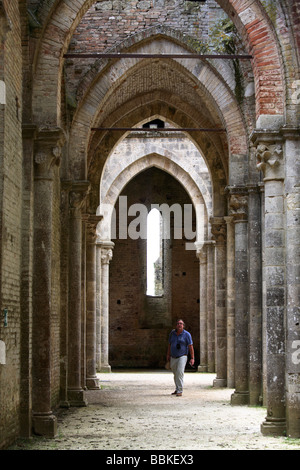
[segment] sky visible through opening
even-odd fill
[[[156,295],[155,288],[155,282],[156,270],[154,264],[160,256],[161,252],[161,216],[160,211],[154,208],[149,213],[147,219],[147,295],[153,296]]]

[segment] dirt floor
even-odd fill
[[[168,371],[115,372],[99,375],[101,382],[101,391],[87,391],[89,406],[81,408],[60,409],[57,414],[58,422],[58,436],[51,439],[36,437],[29,440],[19,440],[9,449],[16,450],[112,450],[116,451],[153,450],[300,450],[300,440],[290,439],[283,437],[264,437],[260,432],[260,426],[266,415],[266,409],[261,407],[230,406],[231,389],[216,389],[212,387],[214,375],[189,372],[185,373],[185,384],[183,397],[177,397],[170,394],[174,391],[173,375]]]

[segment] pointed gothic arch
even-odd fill
[[[189,174],[177,164],[173,162],[161,155],[153,154],[142,157],[128,166],[120,173],[110,186],[100,203],[99,210],[102,217],[98,231],[99,240],[106,240],[111,241],[111,222],[112,212],[119,196],[125,186],[138,174],[148,168],[155,167],[167,172],[171,175],[183,185],[188,193],[193,204],[196,212],[198,231],[198,236],[197,241],[199,245],[206,240],[202,236],[207,237],[208,225],[208,218],[209,216],[207,204],[211,205],[207,195],[205,201],[198,186]],[[203,220],[203,227],[200,226]]]
[[[297,308],[300,290],[299,159],[299,19],[298,0],[217,0],[191,6],[179,0],[177,4],[191,10],[162,10],[160,2],[131,2],[140,10],[136,18],[141,28],[136,35],[117,29],[117,20],[103,26],[110,13],[102,10],[126,5],[125,1],[98,3],[101,28],[92,32],[101,35],[102,51],[155,51],[159,45],[162,51],[197,52],[205,18],[198,13],[224,11],[237,27],[241,41],[241,49],[254,57],[242,68],[247,87],[242,103],[236,99],[229,62],[211,60],[186,62],[180,59],[114,60],[85,64],[78,59],[73,69],[63,54],[76,46],[95,47],[95,42],[76,42],[80,29],[79,25],[92,16],[94,0],[3,0],[0,7],[1,49],[0,78],[4,81],[1,108],[1,214],[0,219],[2,308],[8,308],[8,328],[3,331],[5,338],[5,364],[1,364],[0,397],[5,403],[4,420],[0,420],[1,447],[20,434],[31,436],[32,432],[48,436],[56,434],[56,418],[51,408],[58,406],[86,406],[86,388],[99,388],[96,373],[96,321],[108,306],[105,297],[95,290],[101,279],[108,279],[113,243],[103,239],[96,250],[96,232],[101,216],[95,215],[99,202],[99,181],[105,165],[114,149],[128,134],[121,132],[91,131],[92,127],[135,127],[157,115],[179,129],[203,126],[225,128],[225,133],[190,132],[189,137],[206,159],[212,179],[213,194],[207,205],[208,242],[198,250],[201,296],[208,302],[201,305],[196,321],[201,323],[201,369],[217,372],[214,386],[233,386],[232,404],[266,404],[267,416],[261,430],[266,434],[300,437],[299,418],[299,312]],[[145,174],[163,173],[163,177],[177,183],[173,177],[179,174],[195,198],[204,193],[195,175],[155,146],[142,156],[157,158],[157,166],[144,167]],[[213,367],[208,346],[208,312],[210,308],[217,326],[213,351],[217,360]],[[109,190],[122,188],[121,175],[131,183],[129,164],[114,179]],[[151,4],[151,12],[144,12],[145,23],[141,26],[141,6]],[[136,180],[142,189],[144,181],[136,168]],[[200,279],[208,279],[211,274],[209,293]],[[113,36],[105,42],[103,35],[105,31]],[[65,74],[67,66],[76,77]],[[143,326],[149,326],[149,319],[142,319]],[[173,173],[167,173],[166,163]]]
[[[77,26],[87,10],[95,2],[91,0],[81,0],[74,5],[68,0],[64,0],[50,10],[44,26],[35,57],[35,71],[36,79],[33,94],[33,107],[34,119],[38,122],[47,122],[52,125],[60,125],[60,88],[63,60],[63,54],[67,51],[69,42]],[[284,100],[284,75],[282,71],[280,52],[276,36],[265,11],[255,4],[251,4],[246,0],[241,3],[237,0],[217,0],[219,4],[230,17],[241,34],[249,50],[253,55],[257,100],[257,118],[261,115],[277,115],[282,116],[284,112],[283,106]],[[264,76],[270,65],[260,58],[260,48],[256,41],[257,35],[262,29],[268,41],[269,53],[272,57],[273,68],[279,90],[272,107],[264,105],[261,96],[262,85],[260,81]],[[41,79],[46,63],[50,64],[54,74],[49,74],[47,78],[48,84],[42,85]],[[47,116],[43,120],[39,103],[43,100],[50,99]],[[53,30],[57,33],[58,41],[53,43]],[[67,18],[66,22],[59,22],[59,16]]]

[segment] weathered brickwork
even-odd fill
[[[22,114],[22,76],[21,35],[17,1],[6,2],[6,20],[1,14],[1,21],[4,27],[1,33],[5,34],[5,54],[3,61],[3,73],[2,78],[5,83],[5,105],[1,105],[3,120],[1,124],[2,129],[1,138],[1,275],[1,310],[0,339],[5,343],[6,355],[6,366],[0,366],[0,399],[1,405],[0,418],[0,441],[5,443],[16,437],[19,433],[20,379],[20,273],[21,247],[21,216],[22,194],[22,136],[21,132]],[[4,327],[3,314],[7,308],[7,327]]]
[[[60,332],[61,328],[60,315],[61,308],[60,301],[60,291],[61,287],[60,282],[60,262],[61,246],[60,242],[61,238],[60,217],[60,193],[61,187],[59,177],[59,169],[57,169],[53,194],[53,232],[52,249],[53,253],[52,262],[52,310],[51,325],[52,345],[51,347],[53,352],[52,355],[51,374],[52,378],[51,385],[51,401],[54,408],[59,400],[60,384]]]
[[[168,334],[177,317],[183,317],[194,340],[197,372],[215,372],[213,387],[234,387],[231,405],[266,405],[268,414],[260,429],[262,433],[300,438],[300,356],[299,303],[300,281],[299,208],[300,0],[207,0],[199,3],[186,0],[0,0],[0,425],[0,448],[6,448],[19,436],[56,436],[57,430],[56,407],[87,406],[86,388],[100,390],[96,371],[120,367],[164,367]],[[162,249],[164,292],[163,297],[146,297],[146,240],[112,238],[111,214],[121,195],[127,197],[127,204],[193,204],[193,228],[197,227],[195,250],[185,250],[186,238],[166,240]],[[232,53],[235,59],[123,58],[106,59],[66,57],[65,53],[138,52],[147,54]],[[158,119],[165,122],[167,130],[129,133],[130,129]],[[235,54],[251,54],[246,60],[237,59]],[[179,134],[171,131],[175,127],[185,129]]]
[[[186,321],[187,327],[193,336],[197,358],[199,354],[199,327],[197,317],[199,313],[199,263],[195,250],[185,251],[185,240],[165,240],[172,245],[172,249],[168,246],[167,250],[172,252],[171,259],[166,260],[165,287],[167,289],[167,276],[171,277],[171,292],[165,292],[164,297],[157,299],[156,305],[149,306],[145,314],[147,298],[145,290],[146,282],[146,268],[145,263],[146,247],[143,240],[115,240],[114,254],[110,266],[110,357],[112,366],[127,367],[164,367],[168,334],[175,324],[177,317],[183,317]],[[191,201],[182,187],[175,179],[158,169],[149,169],[137,176],[129,184],[123,194],[128,197],[128,208],[132,203],[141,202],[146,205],[157,204],[181,204],[191,204]],[[164,319],[158,309],[168,295],[171,312],[164,306]],[[118,228],[119,216],[116,223]],[[129,221],[134,219],[129,217]]]
[[[209,39],[209,32],[212,25],[218,18],[225,15],[213,0],[203,4],[199,4],[190,2],[176,2],[172,1],[164,2],[140,2],[135,0],[124,3],[111,1],[97,2],[84,17],[72,40],[70,45],[71,49],[79,50],[83,52],[88,51],[101,52],[115,47],[125,41],[128,41],[128,37],[135,35],[143,36],[148,28],[159,25],[176,30],[179,36],[184,32],[194,38],[200,48],[202,43],[206,43]]]

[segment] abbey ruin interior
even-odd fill
[[[231,405],[266,406],[266,419],[261,424],[261,434],[300,438],[300,0],[0,0],[0,237],[0,284],[1,292],[0,353],[0,448],[5,449],[19,437],[42,436],[51,437],[57,434],[57,422],[54,411],[58,408],[87,406],[86,389],[102,389],[97,373],[118,368],[164,369],[168,335],[178,317],[183,317],[194,341],[197,373],[215,372],[213,387],[232,387]],[[156,246],[152,261],[148,260],[149,247],[155,238]]]

